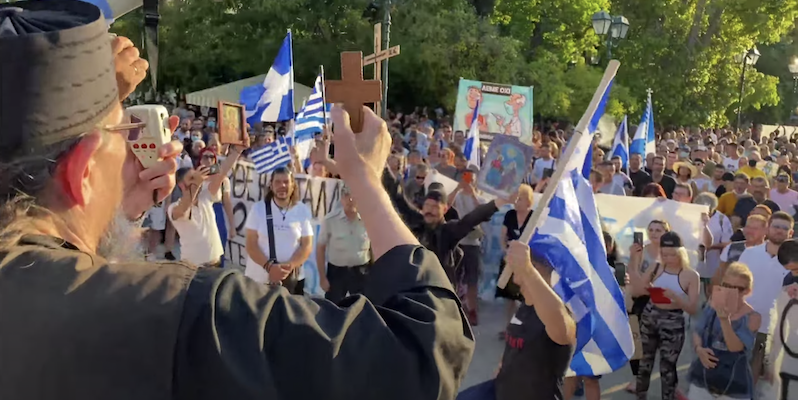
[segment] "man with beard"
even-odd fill
[[[233,269],[200,269],[184,263],[152,263],[121,257],[114,246],[138,244],[131,236],[121,236],[115,227],[131,228],[131,222],[173,190],[179,143],[168,143],[157,151],[161,160],[145,170],[127,143],[134,124],[123,124],[121,101],[145,78],[148,66],[129,39],[109,37],[105,18],[96,6],[78,0],[4,2],[1,7],[0,54],[4,70],[0,77],[0,269],[0,398],[5,399],[240,399],[454,399],[474,349],[473,336],[437,258],[421,246],[400,219],[381,185],[380,175],[388,155],[390,139],[384,122],[364,106],[364,129],[355,136],[350,127],[348,113],[336,106],[332,111],[338,171],[351,189],[370,237],[375,260],[363,293],[341,308],[325,300],[290,295],[283,287],[257,284]],[[107,261],[115,254],[118,262]]]
[[[743,225],[748,216],[757,205],[763,205],[768,207],[774,213],[780,210],[779,206],[774,202],[768,199],[768,196],[770,191],[768,182],[766,178],[758,177],[751,179],[748,190],[749,194],[740,197],[734,207],[733,212],[733,216],[739,218]]]
[[[792,237],[794,219],[784,212],[777,212],[771,217],[767,235],[767,240],[764,244],[746,249],[740,257],[739,261],[747,266],[751,272],[755,283],[748,301],[755,311],[762,315],[762,323],[757,336],[751,360],[751,365],[755,382],[760,377],[765,361],[766,348],[771,334],[771,309],[774,307],[785,277],[789,273],[777,259],[779,247],[783,242]]]
[[[656,155],[658,156],[653,157],[651,165],[651,178],[653,183],[658,183],[663,189],[667,198],[671,199],[675,188],[676,182],[672,177],[664,173],[666,160],[664,156]]]
[[[507,203],[503,200],[499,199],[478,206],[459,220],[446,220],[445,215],[450,209],[448,205],[448,195],[442,190],[429,190],[426,194],[421,208],[416,208],[405,196],[398,179],[386,168],[383,173],[383,183],[386,189],[391,196],[394,204],[407,225],[418,239],[422,245],[437,255],[451,282],[455,283],[455,271],[463,257],[463,251],[457,244],[480,224],[489,220],[499,207]]]

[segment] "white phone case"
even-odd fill
[[[159,161],[158,150],[165,144],[171,141],[172,134],[169,130],[169,126],[168,121],[169,115],[165,107],[160,105],[141,105],[129,107],[125,111],[125,116],[132,122],[137,122],[142,121],[147,124],[136,141],[129,142],[130,147],[145,169],[151,167]]]

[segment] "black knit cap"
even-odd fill
[[[111,44],[106,22],[99,8],[83,1],[63,0],[23,1],[0,4],[0,100],[0,162],[6,162],[22,157],[34,155],[46,147],[77,137],[92,130],[112,109],[115,104],[119,102]]]
[[[675,231],[671,231],[662,235],[660,241],[660,247],[667,248],[678,248],[683,247],[682,239],[680,237]]]

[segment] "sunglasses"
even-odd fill
[[[748,289],[747,287],[744,287],[730,284],[723,282],[719,285],[722,287],[730,289],[735,289],[739,291],[740,292],[742,292]]]
[[[776,224],[771,224],[770,227],[773,228],[785,231],[788,231],[793,228],[792,227],[788,225]]]
[[[418,180],[425,180],[426,177],[424,176],[416,176],[415,179]]]
[[[129,121],[125,121],[119,124],[106,126],[103,129],[110,132],[127,132],[127,142],[136,142],[142,135],[143,130],[146,126],[146,123],[136,116],[131,114],[129,117]]]

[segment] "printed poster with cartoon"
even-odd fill
[[[504,134],[518,138],[523,143],[532,145],[533,113],[533,87],[525,87],[490,83],[472,80],[460,79],[456,107],[454,115],[454,130],[468,131],[473,117],[474,109],[479,100],[480,108],[478,117],[481,137],[487,140],[492,140],[495,135]]]
[[[534,153],[534,149],[530,146],[523,144],[515,137],[507,135],[496,135],[491,143],[480,171],[477,184],[479,189],[499,197],[509,199],[517,190],[528,171],[528,168],[531,164]]]

